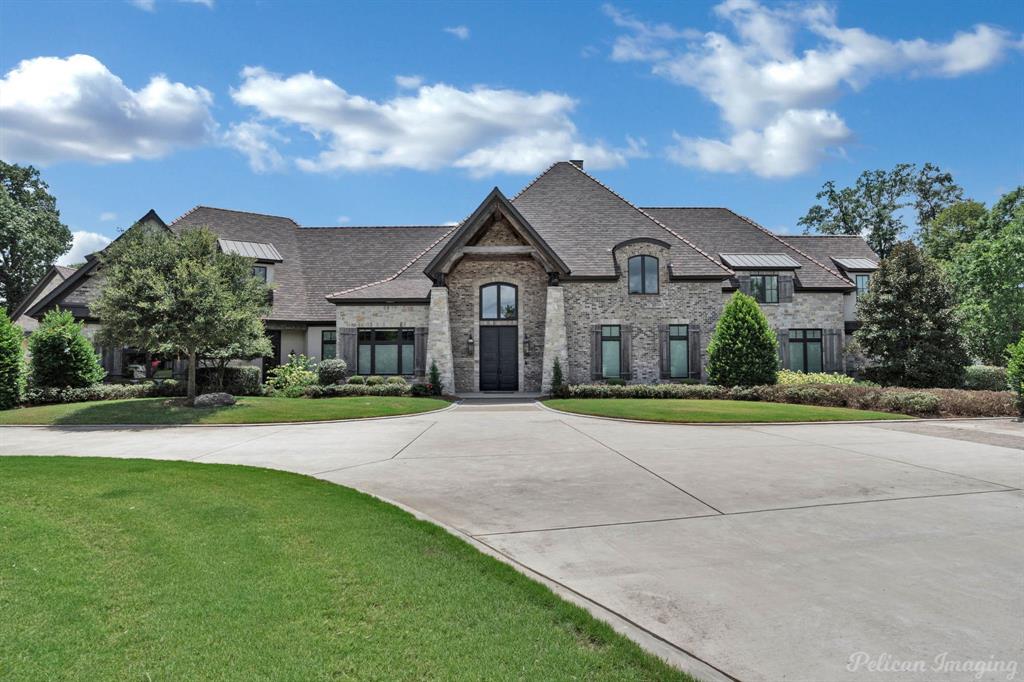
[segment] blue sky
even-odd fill
[[[554,159],[584,158],[588,170],[639,205],[728,206],[778,231],[793,231],[823,181],[852,182],[863,169],[931,161],[951,171],[971,196],[987,203],[1024,180],[1024,4],[1017,2],[879,2],[759,4],[751,0],[704,3],[370,3],[181,2],[174,0],[54,3],[5,1],[0,8],[0,157],[37,164],[57,196],[64,220],[79,233],[79,250],[91,250],[153,207],[168,221],[198,204],[286,215],[305,225],[438,224],[465,217],[495,184],[511,196]]]

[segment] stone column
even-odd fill
[[[562,369],[563,381],[568,381],[567,343],[564,296],[564,289],[559,286],[547,286],[544,345],[542,367],[542,391],[546,393],[550,391],[554,360],[558,358]]]
[[[431,363],[436,363],[445,392],[451,394],[455,393],[453,356],[449,310],[449,293],[447,287],[432,287],[430,295],[426,367],[428,376]]]

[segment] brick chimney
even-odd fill
[[[582,159],[579,159],[575,160],[570,160],[569,163],[570,163],[582,170],[584,165],[584,161]]]

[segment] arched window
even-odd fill
[[[480,289],[480,320],[517,320],[518,312],[517,287],[511,284],[503,283],[484,284]]]
[[[658,260],[655,256],[644,255],[629,257],[628,266],[629,294],[659,294]]]

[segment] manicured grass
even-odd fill
[[[178,399],[152,398],[88,402],[48,405],[0,411],[0,424],[33,424],[56,425],[91,424],[235,424],[346,419],[419,413],[447,407],[448,403],[442,400],[426,398],[366,396],[314,399],[294,398],[240,397],[235,405],[229,407],[197,409],[184,406]]]
[[[433,525],[351,489],[289,473],[238,466],[97,458],[1,457],[0,466],[0,665],[2,679],[175,680],[471,679],[478,680],[690,680],[552,592]]]
[[[906,415],[835,407],[823,407],[793,404],[743,401],[680,399],[557,399],[544,402],[549,407],[574,413],[640,420],[691,423],[728,422],[780,422],[839,421],[885,419],[907,419]]]

